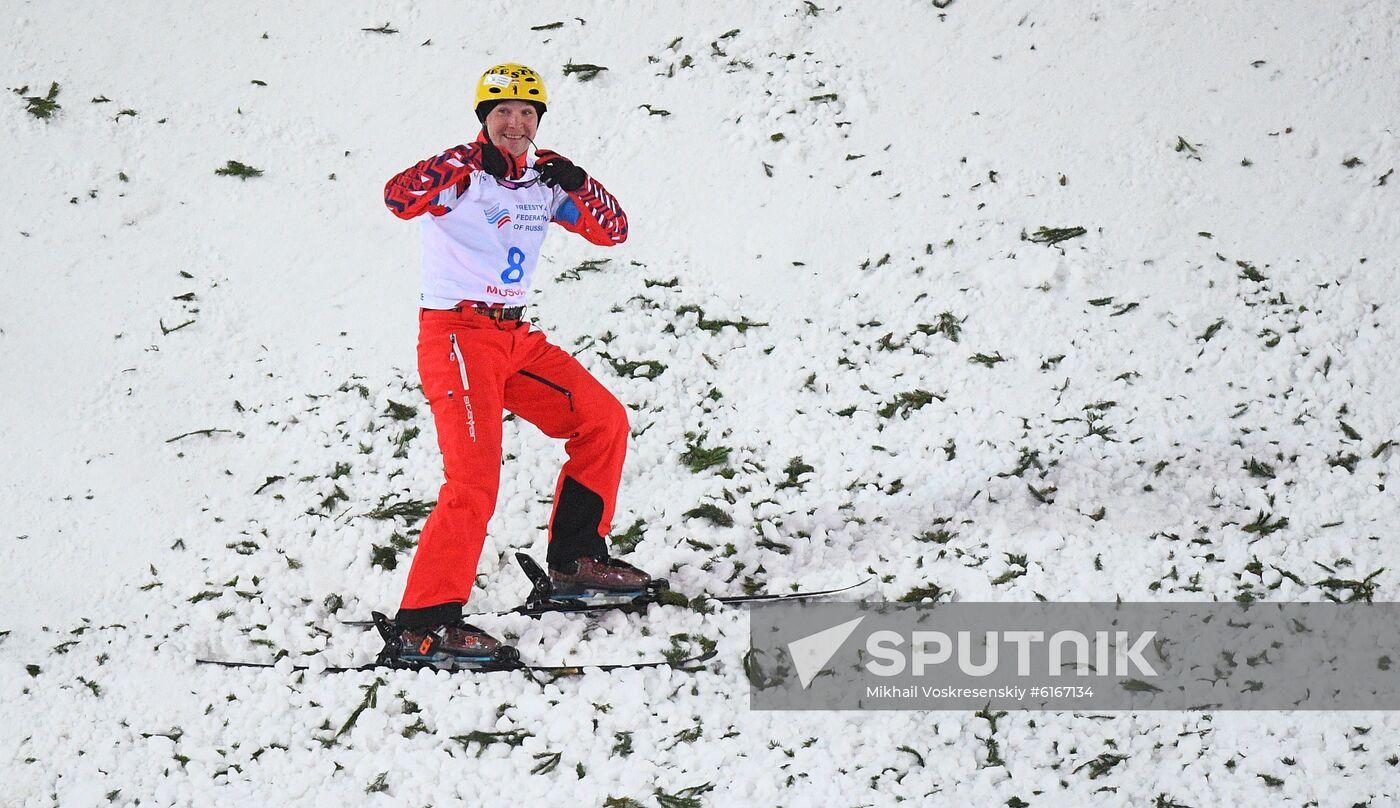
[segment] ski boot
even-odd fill
[[[507,668],[518,664],[519,654],[515,647],[504,644],[476,626],[460,621],[438,626],[405,628],[399,626],[380,613],[374,613],[375,624],[386,643],[379,656],[379,663],[389,667],[406,668],[430,667],[442,670]]]
[[[547,573],[526,553],[517,553],[516,558],[532,587],[525,604],[515,612],[535,617],[548,612],[590,611],[610,607],[640,607],[659,601],[669,588],[667,581],[654,578],[629,564],[612,559],[581,558],[568,568],[553,568]]]
[[[551,593],[554,597],[583,595],[590,593],[605,593],[612,595],[627,593],[642,594],[653,580],[650,575],[627,563],[616,559],[583,557],[578,559],[566,567],[549,566]]]

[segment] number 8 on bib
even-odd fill
[[[511,247],[507,254],[508,266],[502,273],[500,277],[503,283],[512,284],[521,282],[524,274],[524,267],[525,253],[519,247]]]

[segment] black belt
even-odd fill
[[[507,307],[493,306],[488,304],[480,303],[471,304],[464,300],[463,304],[453,307],[450,311],[459,312],[464,311],[464,305],[471,310],[482,315],[498,321],[509,321],[522,320],[525,306]]]

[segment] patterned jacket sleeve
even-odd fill
[[[471,172],[480,168],[480,147],[475,143],[468,145],[458,145],[402,171],[389,180],[384,189],[385,206],[399,218],[409,220],[422,214],[443,215],[449,211],[448,205],[467,189]]]
[[[580,235],[592,243],[601,246],[611,246],[623,243],[628,236],[628,223],[626,215],[617,201],[601,184],[590,176],[579,190],[564,193],[566,197],[558,207],[552,219],[569,231]]]

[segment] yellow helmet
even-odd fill
[[[475,97],[475,110],[479,119],[483,121],[492,108],[499,102],[510,100],[526,101],[534,104],[541,115],[546,110],[548,101],[547,91],[540,75],[528,66],[514,63],[506,63],[491,67],[484,72],[477,83]]]

